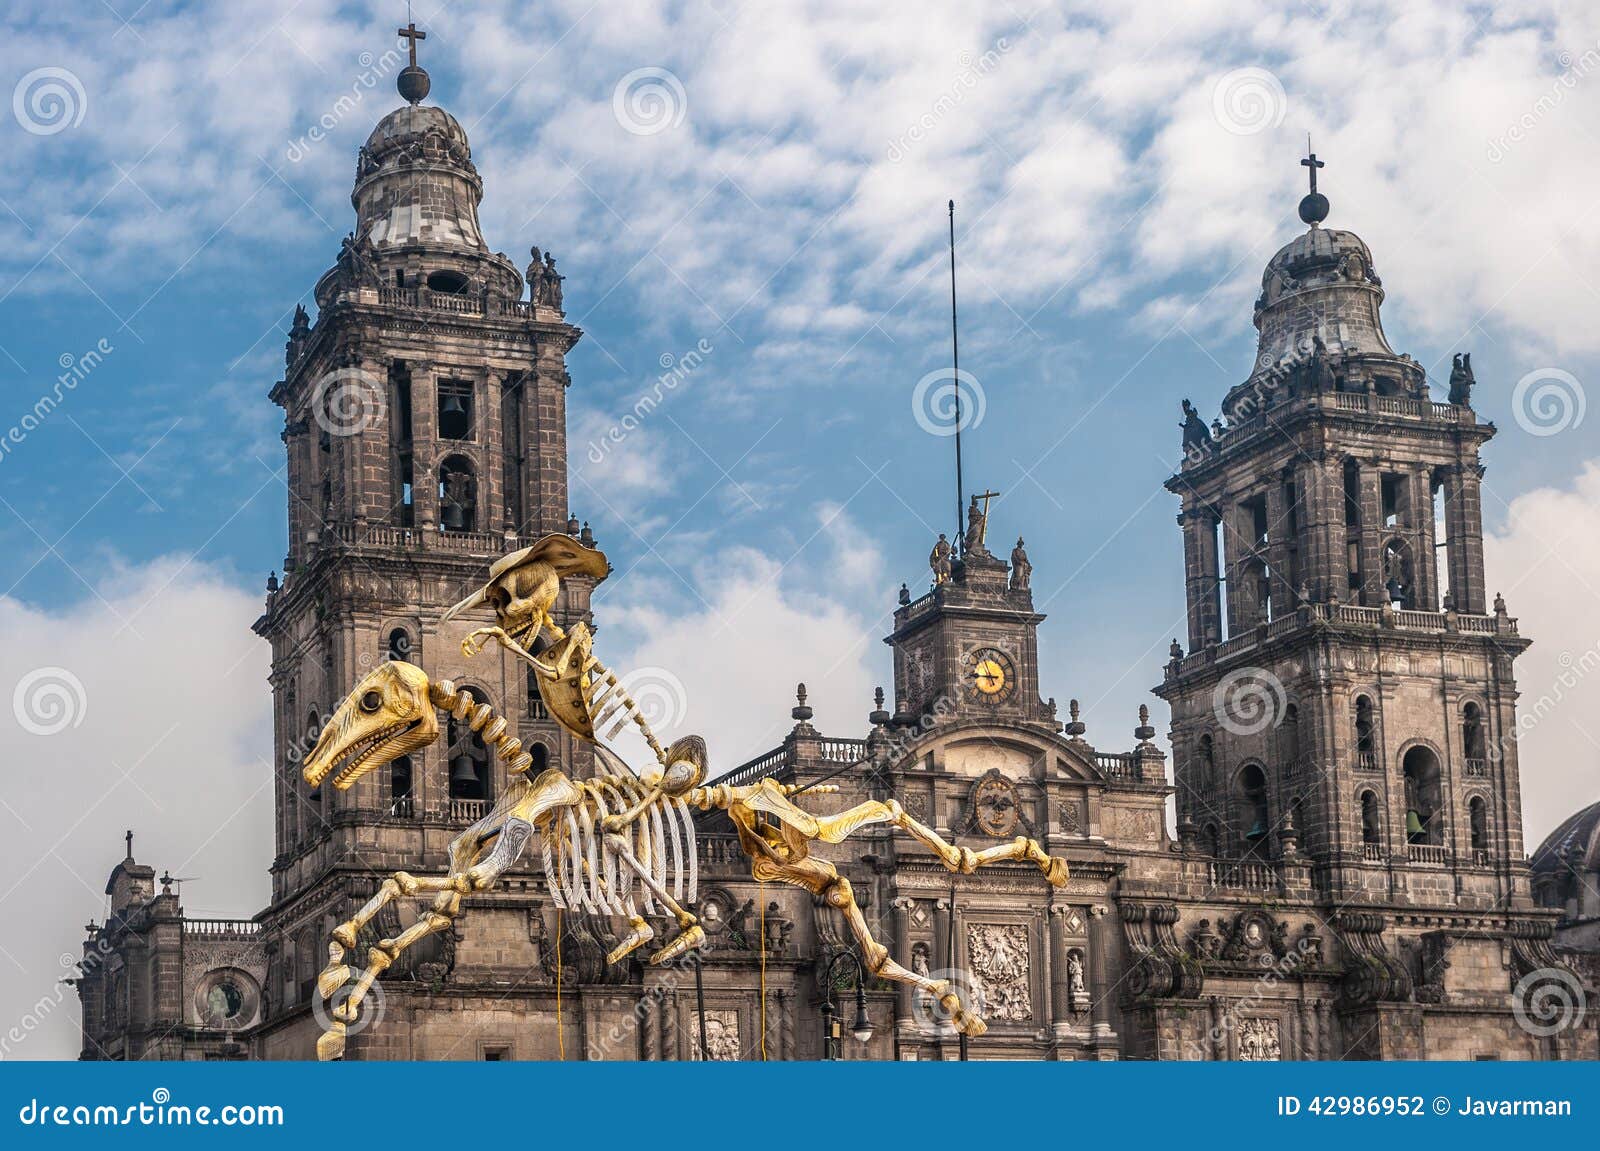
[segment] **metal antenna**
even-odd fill
[[[962,471],[961,432],[961,407],[958,328],[957,322],[955,244],[954,225],[954,202],[952,198],[948,203],[949,217],[949,235],[953,364],[952,388],[955,396],[955,447],[958,514],[954,539],[963,540],[965,505]]]

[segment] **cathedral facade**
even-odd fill
[[[1563,886],[1529,867],[1522,838],[1513,663],[1528,642],[1483,577],[1479,452],[1495,432],[1473,409],[1470,360],[1458,365],[1447,402],[1431,398],[1422,365],[1387,345],[1373,255],[1354,233],[1322,227],[1327,203],[1314,192],[1301,207],[1308,228],[1271,258],[1255,312],[1259,355],[1210,426],[1185,402],[1183,467],[1166,482],[1179,501],[1188,624],[1154,690],[1172,708],[1171,765],[1145,712],[1110,751],[1077,708],[1042,695],[1030,563],[1021,539],[1006,560],[990,549],[988,511],[974,505],[964,538],[935,551],[930,591],[901,590],[892,630],[893,689],[849,737],[817,731],[801,684],[786,740],[721,778],[839,786],[807,802],[819,811],[890,797],[949,840],[977,850],[1025,834],[1071,864],[1068,885],[1051,889],[1022,862],[955,876],[905,832],[874,827],[826,850],[855,890],[873,931],[907,967],[956,981],[988,1020],[989,1033],[965,1045],[925,995],[862,976],[845,924],[803,890],[758,884],[721,816],[697,828],[704,948],[674,965],[605,964],[617,924],[555,905],[533,858],[467,902],[454,928],[414,948],[384,974],[347,1050],[350,1059],[1244,1059],[1597,1058],[1596,968]],[[276,756],[271,904],[248,921],[189,920],[174,888],[128,853],[110,879],[111,917],[89,928],[80,980],[85,1058],[310,1058],[327,1021],[314,989],[330,933],[394,871],[443,872],[448,843],[505,788],[504,770],[469,727],[448,720],[440,742],[340,791],[306,787],[299,762],[350,685],[383,659],[408,659],[490,701],[537,759],[581,777],[594,771],[590,749],[551,721],[521,662],[492,647],[468,664],[459,644],[490,612],[439,622],[499,556],[551,531],[594,541],[568,510],[565,355],[582,334],[566,320],[556,260],[535,249],[525,270],[486,245],[477,225],[482,186],[461,124],[425,99],[427,76],[413,64],[400,77],[406,105],[382,119],[360,152],[352,198],[357,226],[315,289],[316,320],[298,311],[272,398],[285,412],[290,548],[254,628],[271,644]],[[589,583],[565,581],[558,622],[590,621]],[[1551,1027],[1537,1009],[1552,986],[1577,997],[1565,1025]],[[397,936],[418,914],[404,901],[386,908],[372,938]],[[1568,836],[1600,852],[1593,818]]]

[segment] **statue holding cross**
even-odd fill
[[[990,490],[972,495],[967,512],[967,527],[963,541],[963,554],[968,555],[987,554],[985,541],[990,502],[1001,493]],[[980,510],[979,503],[980,499],[984,502]]]

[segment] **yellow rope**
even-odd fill
[[[760,1052],[762,1061],[767,1061],[767,993],[766,970],[767,942],[764,928],[766,904],[764,889],[764,880],[758,879],[759,920],[760,992]]]

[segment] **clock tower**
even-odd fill
[[[1031,592],[1031,570],[1022,539],[1018,539],[1009,563],[990,552],[985,541],[988,515],[974,499],[968,510],[969,524],[958,554],[941,536],[930,559],[935,584],[928,593],[915,601],[904,587],[892,631],[885,641],[893,648],[896,718],[907,723],[956,717],[1039,724],[1057,732],[1054,702],[1040,699],[1036,629],[1045,616],[1034,610]]]

